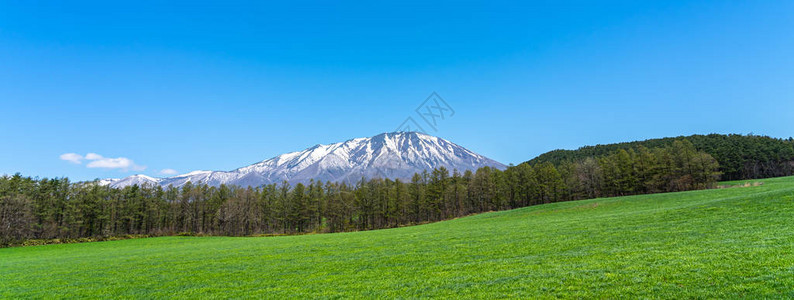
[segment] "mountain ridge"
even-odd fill
[[[311,180],[317,180],[354,183],[362,178],[384,178],[409,180],[413,174],[441,167],[457,171],[474,170],[486,166],[503,169],[505,165],[441,138],[416,132],[392,132],[383,133],[367,138],[353,138],[343,142],[328,144],[317,144],[304,150],[286,153],[246,166],[229,171],[196,171],[164,178],[157,178],[139,174],[120,179],[104,179],[99,181],[101,184],[119,188],[127,186],[145,184],[180,187],[188,182],[218,186],[222,184],[244,186],[257,186],[285,181],[291,184],[307,183]]]

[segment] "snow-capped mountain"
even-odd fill
[[[120,187],[136,185],[145,185],[158,184],[164,179],[156,178],[140,174],[136,174],[125,178],[119,179],[104,179],[97,182],[101,185],[109,185],[113,187]]]
[[[316,180],[353,183],[363,178],[384,178],[408,180],[416,173],[441,167],[462,172],[466,170],[474,170],[486,166],[503,169],[507,166],[440,138],[416,132],[396,132],[380,134],[369,138],[358,138],[338,143],[326,145],[317,145],[302,151],[283,154],[248,166],[229,171],[194,171],[189,173],[166,178],[155,178],[143,175],[135,175],[121,179],[107,179],[99,182],[114,187],[146,184],[179,187],[188,182],[217,186],[221,184],[244,186],[255,186],[286,181],[292,184],[308,182],[312,179]]]

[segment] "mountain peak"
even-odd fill
[[[110,182],[110,186],[121,187],[134,184],[153,184],[181,186],[188,182],[206,184],[216,186],[221,184],[245,186],[254,186],[285,181],[292,183],[306,183],[313,179],[317,180],[353,183],[363,178],[386,178],[410,180],[413,174],[436,168],[444,167],[449,170],[473,170],[486,166],[503,169],[507,166],[443,139],[418,132],[408,132],[398,131],[380,134],[367,138],[356,138],[334,144],[318,144],[302,151],[286,153],[248,166],[229,171],[196,171],[163,179],[137,175]]]

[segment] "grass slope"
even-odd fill
[[[245,297],[418,297],[422,296],[511,297],[632,297],[673,298],[794,297],[794,177],[763,180],[763,186],[576,201],[486,214],[420,226],[366,232],[262,238],[196,237],[169,237],[106,242],[0,249],[0,298],[35,297]]]

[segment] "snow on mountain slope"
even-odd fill
[[[100,180],[98,184],[108,184],[113,187],[120,187],[136,185],[142,186],[145,185],[158,185],[163,180],[159,178],[155,178],[148,176],[139,174],[120,179],[106,180]]]
[[[283,154],[261,162],[230,171],[196,171],[167,178],[154,178],[143,175],[136,175],[107,183],[112,187],[121,187],[137,184],[153,184],[181,186],[188,182],[217,186],[221,184],[245,186],[255,186],[286,181],[292,184],[308,182],[312,179],[317,180],[353,183],[363,178],[385,178],[409,180],[416,173],[441,167],[457,171],[474,170],[486,166],[503,169],[507,166],[440,138],[415,132],[395,132],[381,134],[368,138],[358,138],[339,143],[314,146],[302,151]]]
[[[122,179],[114,178],[108,178],[106,179],[102,179],[97,181],[97,184],[101,186],[104,186],[109,185]]]

